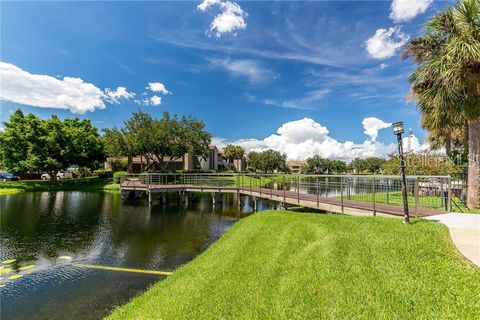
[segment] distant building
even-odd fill
[[[300,173],[301,167],[305,165],[306,163],[306,161],[289,161],[288,160],[287,165],[290,169],[292,173]]]
[[[209,153],[205,160],[202,156],[197,156],[187,153],[182,157],[168,164],[166,170],[172,171],[179,170],[219,170],[219,154],[216,146],[211,145],[209,148]],[[137,173],[145,171],[158,171],[162,169],[157,166],[157,163],[149,160],[144,156],[134,156],[132,160],[133,172]],[[128,161],[128,157],[114,157],[112,158],[108,158],[105,164],[105,170],[112,170],[112,165],[114,161],[119,161],[126,164]],[[166,157],[165,162],[168,162],[168,157]]]

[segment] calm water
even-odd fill
[[[18,259],[12,266],[14,270],[0,280],[0,284],[6,286],[0,289],[0,316],[1,320],[14,319],[97,319],[106,315],[116,306],[123,304],[163,278],[163,276],[78,268],[75,263],[158,270],[172,270],[194,258],[222,235],[239,218],[252,208],[246,206],[240,210],[234,205],[233,195],[223,195],[222,205],[212,206],[210,196],[197,194],[192,201],[179,203],[174,195],[170,195],[167,204],[163,205],[156,200],[150,207],[145,199],[122,201],[119,193],[85,192],[38,192],[0,197],[0,261]],[[35,264],[35,268],[25,271],[17,270],[20,266]],[[5,280],[16,272],[24,276],[15,280]],[[270,207],[272,203],[259,203],[259,209]],[[57,259],[61,256],[71,256],[73,261]]]

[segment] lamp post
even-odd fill
[[[399,159],[400,166],[402,178],[402,192],[403,196],[404,218],[404,223],[407,224],[410,222],[409,220],[408,199],[406,179],[405,168],[403,153],[402,134],[404,133],[403,122],[397,122],[392,124],[394,134],[397,136]]]

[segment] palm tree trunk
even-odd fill
[[[127,170],[129,174],[133,173],[133,157],[132,155],[128,155],[127,162]]]
[[[480,118],[475,120],[468,120],[468,127],[469,135],[468,139],[469,143],[469,154],[468,161],[469,159],[468,174],[468,186],[467,203],[468,207],[472,209],[480,207]]]
[[[447,133],[445,136],[445,145],[446,155],[448,156],[450,154],[452,145],[452,141],[451,134]]]

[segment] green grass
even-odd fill
[[[419,196],[419,207],[430,208],[436,207],[439,209],[445,209],[445,207],[440,208],[440,196]],[[451,208],[453,212],[480,213],[480,209],[469,209],[464,205],[460,201],[457,197],[454,199],[459,206],[460,207],[455,206],[452,202]],[[402,193],[397,191],[393,192],[389,192],[388,197],[388,204],[395,205],[403,205],[403,200]],[[372,193],[366,193],[362,194],[358,194],[350,195],[349,200],[352,200],[368,202],[372,202]],[[375,195],[375,202],[382,204],[387,204],[387,192],[376,192]],[[413,208],[415,205],[415,199],[413,196],[409,195],[408,199],[409,207]]]
[[[24,181],[0,182],[0,195],[14,194],[19,192],[42,191],[119,191],[119,184],[114,184],[111,179],[102,179],[95,177],[90,178],[70,179],[56,182],[58,183],[52,183],[49,181]]]
[[[280,211],[259,212],[239,221],[217,242],[191,262],[175,271],[174,275],[156,284],[146,292],[113,312],[109,319],[323,319],[474,319],[480,314],[480,270],[462,258],[451,242],[447,228],[441,224],[419,220],[409,225],[403,225],[400,219],[311,214]]]

